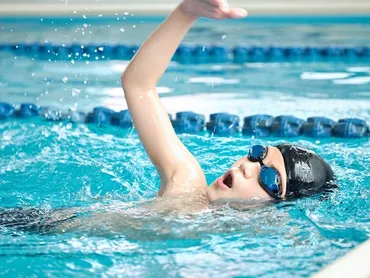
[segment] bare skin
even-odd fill
[[[261,167],[260,163],[249,161],[247,157],[243,157],[234,163],[228,172],[211,184],[207,191],[207,197],[209,201],[220,200],[234,200],[238,199],[242,200],[249,199],[262,199],[267,200],[271,198],[263,188],[259,184],[258,180]],[[281,196],[285,196],[286,192],[286,175],[283,157],[278,149],[275,147],[270,146],[268,149],[268,153],[266,157],[263,161],[265,165],[277,169],[282,179],[283,191]],[[231,188],[225,185],[223,181],[228,175],[231,175],[233,180]]]
[[[161,185],[158,194],[159,199],[154,201],[156,208],[161,207],[165,210],[172,210],[197,211],[207,208],[209,202],[220,201],[261,199],[266,200],[272,199],[261,187],[258,180],[260,169],[260,163],[250,161],[244,157],[235,162],[229,171],[208,187],[203,171],[195,158],[180,141],[177,136],[156,91],[157,83],[165,71],[180,42],[197,19],[203,17],[220,20],[228,18],[242,18],[248,14],[244,9],[231,9],[226,0],[184,0],[147,40],[138,51],[122,76],[122,83],[126,99],[134,124],[144,148],[155,166],[161,178]],[[283,157],[277,148],[269,146],[268,155],[263,162],[268,166],[274,167],[281,174],[283,197],[286,191],[286,177]],[[227,186],[224,182],[229,175],[232,179]]]

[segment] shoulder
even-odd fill
[[[206,196],[207,185],[205,177],[203,172],[200,168],[196,167],[183,167],[178,170],[173,172],[171,176],[161,180],[161,188],[157,195],[160,197],[176,197],[178,196],[189,197]]]

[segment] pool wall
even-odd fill
[[[52,15],[54,16],[77,15],[81,13],[93,15],[101,14],[105,15],[126,12],[131,12],[137,14],[142,14],[161,15],[166,14],[176,6],[181,1],[165,0],[158,1],[142,0],[137,2],[126,0],[122,1],[118,0],[111,0],[98,2],[85,0],[54,1],[46,0],[36,0],[31,2],[24,0],[3,0],[0,4],[0,15]],[[318,0],[305,1],[301,0],[287,0],[283,1],[267,0],[260,1],[244,0],[229,0],[232,5],[247,8],[250,14],[269,15],[320,15],[337,14],[354,15],[359,14],[363,15],[370,14],[370,1],[366,0],[352,0],[354,1],[344,0],[340,1],[336,0],[328,0],[324,1]]]

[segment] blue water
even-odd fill
[[[145,207],[155,195],[159,185],[158,175],[145,153],[134,130],[47,122],[40,119],[24,120],[12,120],[0,123],[0,199],[2,207],[41,207],[45,209],[69,208],[88,214],[92,212],[105,216],[97,222],[81,215],[78,227],[67,228],[65,233],[32,234],[0,228],[0,276],[72,276],[209,277],[251,276],[256,277],[307,277],[354,248],[370,237],[370,174],[370,143],[368,139],[354,140],[331,139],[319,140],[299,138],[289,140],[314,149],[331,164],[338,178],[340,189],[326,196],[315,196],[283,204],[248,208],[231,205],[212,207],[207,211],[190,217],[174,214],[161,214]],[[337,120],[343,117],[360,117],[370,122],[370,66],[367,61],[335,62],[326,61],[311,63],[267,63],[187,65],[173,63],[157,88],[169,113],[190,109],[208,116],[212,112],[227,111],[243,117],[254,113],[289,114],[304,118],[321,114]],[[91,110],[94,106],[105,105],[117,111],[126,107],[118,78],[128,61],[68,61],[38,61],[8,53],[0,53],[0,100],[16,104],[27,101],[67,109]],[[24,31],[25,23],[8,20],[0,21],[3,32],[0,41],[14,41],[85,42],[139,43],[146,33],[155,28],[156,22],[142,18],[122,24],[111,22],[100,25],[102,18],[87,23],[95,26],[90,36],[75,32],[77,24],[66,23],[61,19],[53,25],[49,20],[32,20],[31,31]],[[301,23],[297,25],[276,22],[269,24],[256,21],[248,31],[258,36],[250,39],[257,44],[347,44],[351,41],[359,45],[369,44],[368,24]],[[279,139],[227,138],[181,134],[180,138],[198,159],[205,172],[209,183],[224,172],[236,159],[243,155],[251,144],[260,143],[268,145],[283,142]],[[247,42],[247,22],[216,24],[205,21],[200,23],[186,40],[194,44],[197,36],[207,45],[224,36],[232,46],[240,34],[242,42]],[[307,32],[322,34],[305,40]],[[194,34],[204,29],[202,37]],[[123,38],[118,40],[117,35],[122,33]],[[282,30],[279,36],[274,30]]]

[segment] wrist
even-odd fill
[[[198,16],[193,13],[188,9],[187,8],[184,4],[183,1],[178,7],[177,9],[182,15],[183,16],[190,20],[195,21],[200,17]]]

